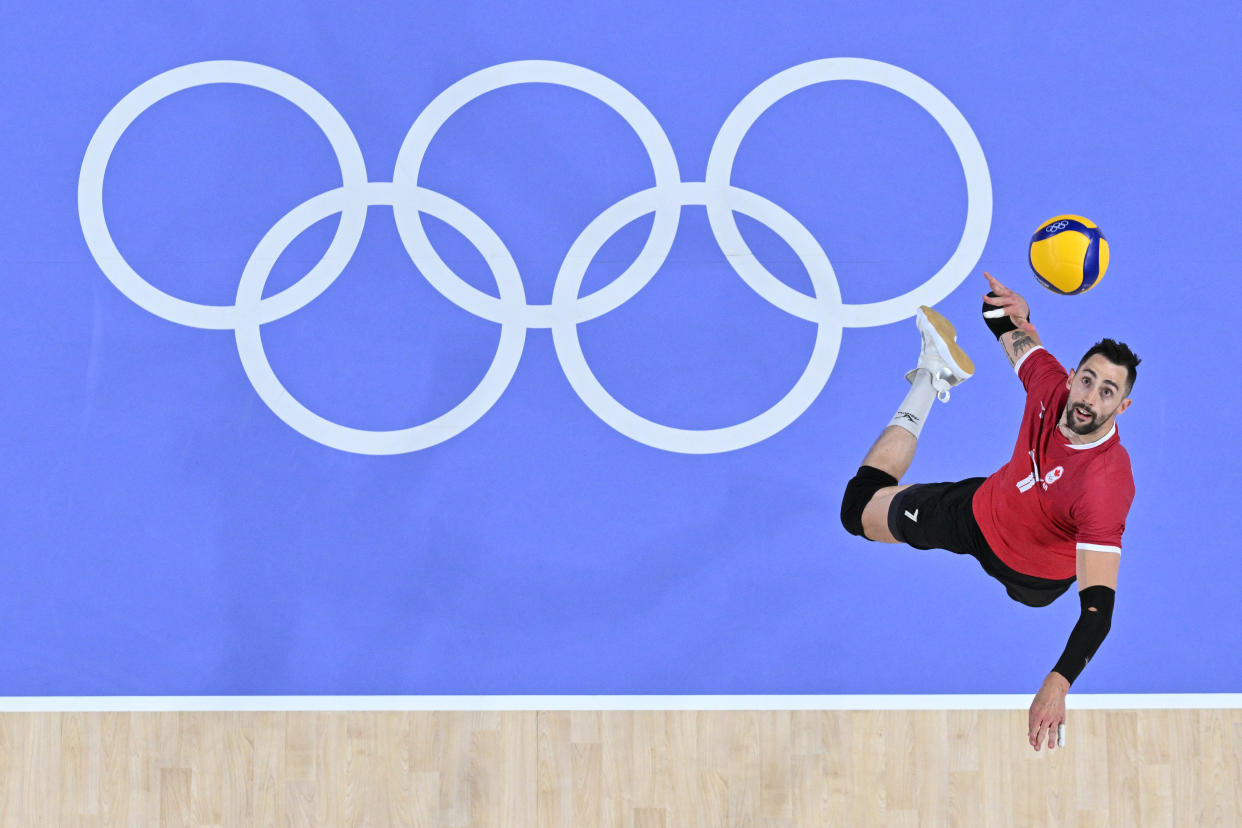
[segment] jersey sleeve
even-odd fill
[[[1090,485],[1084,491],[1070,512],[1077,526],[1076,545],[1078,550],[1113,552],[1119,554],[1127,516],[1134,497],[1134,484],[1127,462],[1123,469],[1113,464]]]
[[[1060,381],[1064,381],[1068,374],[1065,368],[1040,344],[1021,357],[1014,367],[1028,394]]]

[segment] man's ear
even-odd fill
[[[1114,416],[1119,415],[1127,410],[1132,402],[1132,398],[1128,397],[1120,404]]]

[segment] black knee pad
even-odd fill
[[[844,527],[850,534],[864,537],[862,520],[865,507],[879,489],[897,485],[898,479],[879,469],[865,465],[860,467],[855,477],[850,480],[845,489],[841,509],[841,520]]]

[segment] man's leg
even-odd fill
[[[893,496],[908,486],[896,485],[912,463],[922,425],[936,396],[932,374],[925,368],[919,367],[911,379],[911,389],[890,424],[884,430],[864,458],[860,476],[885,483],[891,478],[892,484],[876,489],[866,502],[861,517],[863,538],[888,543],[899,543],[889,530],[887,517]],[[874,468],[888,477],[863,471]]]
[[[911,384],[911,389],[889,424],[867,454],[858,473],[847,485],[842,505],[842,522],[847,531],[874,541],[897,543],[888,527],[887,516],[893,497],[906,486],[896,485],[911,464],[923,424],[936,397],[947,402],[950,388],[973,375],[973,363],[956,343],[954,328],[944,317],[930,308],[922,307],[915,316],[922,338],[922,349],[917,367],[905,375]]]

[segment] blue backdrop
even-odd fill
[[[968,558],[865,543],[839,526],[840,490],[903,397],[919,345],[912,310],[931,302],[957,323],[978,375],[932,412],[907,482],[989,474],[1010,455],[1024,395],[978,312],[984,268],[1026,295],[1046,345],[1067,365],[1103,335],[1126,339],[1143,358],[1132,407],[1118,422],[1136,477],[1112,632],[1076,692],[1242,692],[1237,543],[1236,313],[1239,91],[1232,53],[1242,34],[1235,7],[1170,10],[1166,4],[1045,5],[741,2],[528,3],[273,3],[28,5],[5,22],[1,260],[6,286],[0,523],[1,694],[1032,693],[1059,655],[1079,610],[1072,595],[1041,611],[1018,606]],[[1064,299],[1039,288],[1026,267],[1026,241],[1040,221],[1062,212],[1091,216],[1112,243],[1112,269],[1094,292]]]

